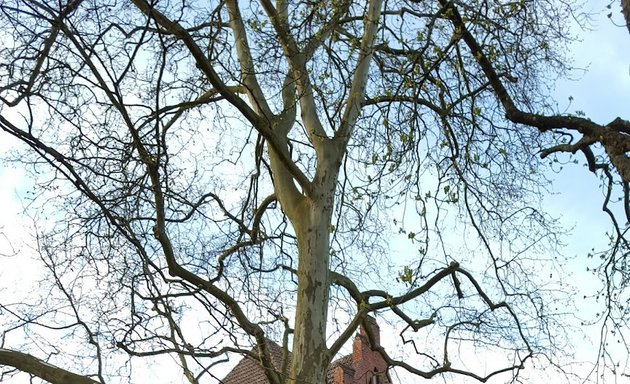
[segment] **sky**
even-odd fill
[[[578,71],[574,79],[558,81],[555,92],[555,98],[559,105],[570,112],[582,111],[592,120],[603,125],[619,117],[630,119],[630,35],[625,27],[616,26],[614,22],[621,23],[621,18],[614,13],[612,20],[607,17],[606,3],[591,1],[594,10],[605,8],[603,12],[593,18],[593,31],[580,31],[582,41],[573,44],[572,49],[576,67],[586,68],[586,72],[582,74]],[[562,218],[568,228],[573,227],[567,241],[566,253],[582,256],[589,250],[607,245],[605,239],[597,234],[610,228],[608,218],[601,209],[603,198],[598,179],[585,168],[583,158],[579,157],[580,162],[576,165],[568,165],[558,174],[553,177],[555,195],[546,196],[545,200],[550,212]],[[569,96],[572,100],[569,104]]]
[[[607,1],[590,1],[589,7],[600,14],[593,17],[591,30],[575,30],[582,39],[571,46],[575,66],[587,69],[575,73],[572,80],[560,80],[555,87],[554,96],[561,110],[568,108],[569,112],[582,111],[590,118],[599,123],[608,123],[618,116],[630,120],[630,34],[626,28],[614,25],[621,23],[617,2],[613,3],[610,11],[606,10]],[[585,253],[592,248],[598,249],[607,245],[602,234],[611,226],[601,210],[602,195],[597,178],[588,172],[582,165],[566,166],[560,174],[552,176],[554,180],[553,189],[557,194],[544,197],[544,204],[550,214],[561,218],[565,226],[572,229],[565,239],[566,245],[562,252],[569,257],[575,257],[576,262],[569,264],[568,271],[573,283],[586,294],[596,288],[598,283],[585,269],[591,267]],[[28,181],[21,170],[0,161],[0,255],[14,255],[21,240],[27,240],[30,234],[21,232],[30,226],[29,219],[20,214],[25,203],[20,196],[27,189]],[[0,264],[0,296],[10,294],[11,290],[25,283],[24,276],[36,278],[18,255],[3,257]],[[576,361],[592,361],[596,356],[597,326],[583,331],[592,339],[576,340]],[[0,153],[10,148],[14,143],[4,135],[0,135]],[[577,373],[582,374],[588,371],[588,365],[577,367]],[[593,311],[592,307],[583,308],[585,318]],[[630,380],[619,375],[616,380],[622,382]],[[612,20],[606,16],[608,12],[613,12]],[[581,298],[581,292],[576,292],[576,296]],[[3,291],[1,287],[13,287]],[[630,373],[630,367],[624,371]],[[569,105],[569,97],[573,98]]]
[[[584,73],[577,72],[573,79],[558,81],[555,91],[555,98],[559,106],[566,105],[569,112],[583,111],[587,117],[598,123],[607,123],[618,117],[630,119],[630,35],[625,27],[618,26],[622,21],[617,2],[612,3],[612,10],[605,9],[608,2],[590,1],[589,6],[600,13],[592,18],[592,31],[576,29],[582,39],[571,46],[575,67],[586,68]],[[566,245],[563,252],[567,257],[576,257],[569,267],[572,282],[576,287],[576,297],[580,298],[591,293],[601,284],[585,268],[596,266],[596,262],[585,257],[589,250],[606,248],[607,242],[602,234],[611,227],[608,217],[601,210],[603,198],[598,179],[586,169],[581,162],[577,165],[567,165],[554,179],[553,189],[558,193],[544,199],[551,214],[562,218],[566,228],[573,228],[565,239]],[[576,361],[596,359],[599,325],[584,329],[586,338],[577,344]],[[585,319],[598,310],[592,302],[584,301],[577,304]],[[618,375],[614,378],[607,375],[605,382],[628,382],[628,377]],[[622,367],[627,364],[625,353],[620,350],[616,356]],[[588,370],[588,364],[581,367],[578,371]],[[621,372],[629,372],[630,368],[626,366]],[[612,11],[613,18],[606,17]]]

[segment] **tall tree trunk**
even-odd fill
[[[291,384],[326,384],[326,373],[330,358],[326,344],[326,331],[329,294],[329,248],[332,216],[337,178],[341,161],[340,151],[337,144],[327,138],[319,141],[318,166],[308,193],[297,189],[292,176],[276,152],[270,147],[269,153],[274,176],[274,190],[283,209],[291,222],[297,236],[298,252],[296,315],[294,327],[294,336],[291,365],[286,383]]]
[[[293,384],[325,384],[326,374],[329,359],[326,343],[326,329],[329,292],[328,274],[329,266],[329,249],[330,227],[332,208],[332,197],[319,201],[306,200],[304,205],[300,208],[302,214],[298,221],[293,224],[297,232],[299,257],[298,268],[298,285],[296,315],[294,335],[293,356],[288,383]]]

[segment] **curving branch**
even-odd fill
[[[242,16],[237,1],[231,0],[226,2],[230,19],[229,23],[234,34],[235,46],[241,70],[241,79],[248,91],[250,102],[255,108],[259,115],[271,118],[272,114],[271,110],[265,98],[256,75],[254,64],[249,43]]]
[[[358,57],[351,88],[346,102],[344,114],[341,120],[341,124],[339,129],[335,136],[342,139],[344,148],[349,141],[361,111],[362,104],[366,94],[366,89],[370,64],[372,60],[374,46],[382,5],[382,1],[375,0],[369,2],[364,31],[360,47],[360,52]]]
[[[87,376],[80,375],[50,364],[31,355],[24,353],[7,349],[0,348],[0,365],[4,365],[13,367],[21,371],[40,378],[52,384],[101,384],[101,382],[94,380]]]

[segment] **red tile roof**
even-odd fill
[[[335,384],[335,371],[337,371],[337,380],[343,381],[347,384],[359,382],[363,383],[365,379],[377,374],[372,372],[380,372],[379,377],[386,371],[387,365],[378,352],[371,350],[364,330],[361,328],[361,333],[356,335],[353,345],[353,353],[339,358],[329,365],[326,376],[327,384]],[[270,384],[258,359],[247,354],[220,383],[225,384]],[[272,341],[268,341],[267,345],[273,367],[277,371],[281,370],[283,348]],[[380,344],[380,338],[378,326],[373,318],[369,317],[367,319],[372,328],[376,343]],[[290,365],[291,355],[289,351],[287,367]],[[256,355],[256,348],[251,351]],[[378,382],[387,383],[386,379]],[[343,367],[341,372],[337,367]]]
[[[245,356],[221,382],[221,384],[269,384],[260,362],[250,356]],[[272,341],[268,341],[268,347],[275,370],[279,370],[282,363],[282,347]],[[330,364],[327,373],[327,384],[333,384],[333,380],[334,368],[340,365],[352,366],[352,355],[347,355]],[[290,363],[290,358],[291,354],[289,352],[289,361],[287,367]]]
[[[269,384],[261,366],[259,361],[249,356],[245,356],[234,368],[220,383],[223,384]],[[327,384],[334,384],[334,372],[335,368],[342,365],[351,368],[353,364],[352,355],[350,354],[342,357],[330,364],[327,371]],[[282,347],[272,341],[268,341],[268,346],[274,366],[279,371],[282,358]],[[290,363],[290,358],[291,354],[289,352],[289,361],[287,367]]]
[[[266,377],[260,361],[255,359],[250,356],[247,356],[242,359],[226,377],[222,381],[223,384],[270,384]],[[277,370],[281,369],[283,348],[277,344],[268,340],[267,345],[274,368]],[[255,352],[255,348],[251,351]]]

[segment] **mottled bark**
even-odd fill
[[[330,203],[318,201],[310,201],[302,207],[303,217],[300,223],[296,225],[299,252],[297,306],[294,334],[293,354],[288,381],[289,384],[306,383],[325,384],[326,370],[330,360],[326,343],[326,328],[329,294],[328,266],[329,262],[329,229],[332,207]]]

